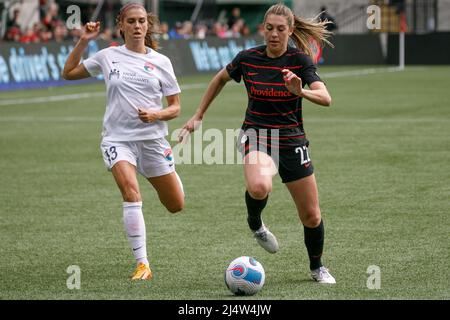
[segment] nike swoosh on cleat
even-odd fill
[[[147,270],[146,272],[144,272],[140,279],[145,280],[149,278],[150,274]]]

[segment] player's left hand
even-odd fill
[[[283,74],[283,80],[285,81],[285,85],[288,90],[292,93],[296,95],[301,96],[302,92],[302,80],[298,76],[288,69],[284,69],[281,71]]]
[[[155,121],[159,120],[159,111],[154,110],[150,109],[138,108],[138,115],[141,121],[145,122],[146,123],[151,123]]]

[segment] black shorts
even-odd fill
[[[247,155],[252,151],[258,151],[266,153],[273,159],[283,183],[287,183],[312,175],[314,171],[314,168],[311,161],[308,149],[309,143],[308,139],[298,139],[294,145],[287,146],[270,143],[273,140],[260,138],[259,133],[257,137],[246,134],[247,132],[241,131],[237,143],[238,150],[239,150],[244,158],[244,162]]]

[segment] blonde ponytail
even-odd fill
[[[325,28],[329,21],[316,22],[316,19],[312,19],[308,20],[302,19],[294,15],[294,30],[291,36],[297,47],[305,53],[312,57],[313,57],[313,54],[310,43],[312,38],[314,40],[322,47],[329,45],[330,47],[334,47],[332,43],[327,39],[333,34]]]

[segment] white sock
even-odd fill
[[[146,245],[146,232],[145,223],[142,211],[142,202],[123,202],[123,220],[129,243],[130,247],[132,248],[133,254],[137,262],[138,263],[142,262],[148,265]]]

